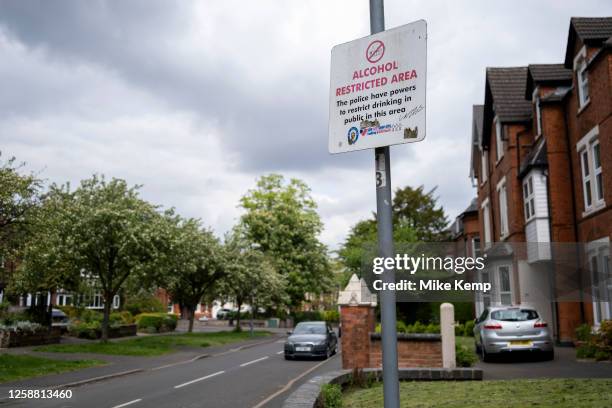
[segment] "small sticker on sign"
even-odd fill
[[[386,164],[385,157],[384,153],[376,154],[375,165],[376,187],[379,188],[386,186]]]

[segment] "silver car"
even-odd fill
[[[554,360],[554,350],[552,338],[547,323],[543,321],[537,311],[531,307],[509,306],[487,307],[483,312],[480,317],[475,320],[474,334],[476,349],[484,361],[489,361],[492,355],[522,351],[523,352],[541,352],[546,359]]]

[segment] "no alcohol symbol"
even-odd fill
[[[385,50],[385,46],[383,42],[379,40],[375,40],[369,44],[366,50],[366,59],[371,63],[375,63],[379,61],[383,57]]]

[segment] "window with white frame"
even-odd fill
[[[602,172],[601,157],[600,144],[598,138],[591,143],[591,148],[593,164],[593,173],[595,181],[594,185],[595,189],[595,199],[599,202],[604,200],[603,192],[603,177]]]
[[[487,181],[488,177],[488,151],[483,149],[482,151],[481,149],[481,183],[483,183]]]
[[[494,119],[496,136],[496,153],[497,161],[500,161],[503,157],[504,153],[503,132],[503,126],[500,121],[497,115]]]
[[[95,293],[90,297],[89,302],[87,308],[94,309],[98,309],[103,308],[104,303],[103,302],[102,295],[99,293]]]
[[[119,295],[115,295],[113,298],[112,306],[114,309],[118,309],[120,305],[120,297]]]
[[[507,200],[506,181],[505,177],[498,183],[497,187],[499,203],[500,221],[500,239],[504,238],[508,235],[509,231],[508,226],[508,213]]]
[[[472,238],[472,257],[476,258],[481,256],[480,239],[479,237],[474,237],[476,238]]]
[[[482,209],[483,222],[484,232],[484,238],[485,248],[489,248],[491,245],[491,235],[492,237],[491,231],[490,208],[490,204],[488,198],[484,200],[481,207]]]
[[[510,270],[510,265],[502,265],[497,268],[499,286],[499,302],[503,305],[511,305],[512,303],[511,281]]]
[[[597,125],[584,137],[577,143],[577,149],[580,159],[583,194],[585,213],[593,211],[605,206],[603,188],[603,180],[600,145],[598,140],[599,130]]]
[[[523,183],[523,192],[524,210],[525,220],[526,222],[534,218],[535,214],[535,196],[533,188],[533,176],[529,176]]]
[[[591,290],[593,306],[593,316],[595,326],[599,326],[602,320],[612,319],[612,267],[610,257],[610,243],[608,238],[603,239],[590,242],[587,246],[587,257],[589,270],[591,277]]]
[[[583,46],[577,54],[574,59],[573,64],[573,68],[575,73],[576,81],[577,96],[579,104],[579,109],[581,109],[588,104],[589,100],[588,75],[587,68],[587,63],[586,46]]]
[[[58,294],[57,297],[56,302],[58,306],[67,306],[72,305],[73,301],[73,295],[69,294]]]

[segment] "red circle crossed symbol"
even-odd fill
[[[383,42],[379,40],[375,40],[369,44],[366,50],[366,59],[371,63],[375,63],[379,61],[383,57],[385,50],[385,46]]]

